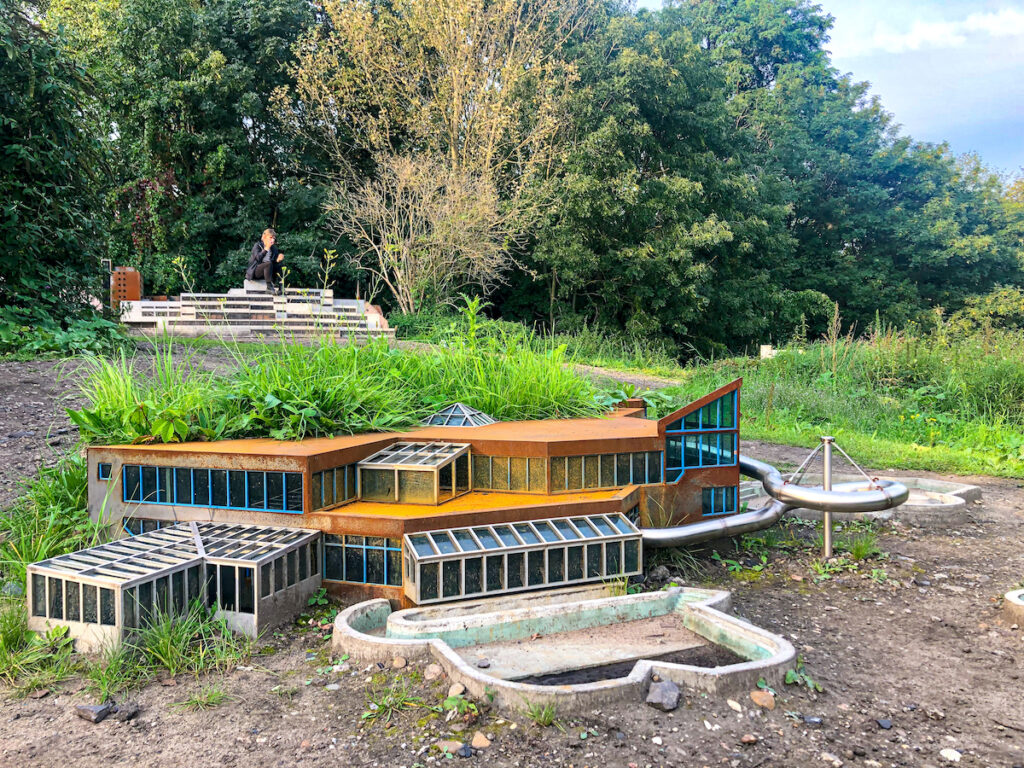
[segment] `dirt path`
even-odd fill
[[[402,674],[422,703],[436,705],[444,698],[447,681],[422,682],[420,667],[397,674],[348,659],[341,674],[325,673],[330,641],[289,627],[271,639],[275,651],[218,680],[231,698],[213,711],[193,712],[170,706],[196,690],[201,683],[181,678],[172,687],[153,683],[135,696],[142,713],[128,724],[108,720],[95,726],[73,715],[73,705],[92,701],[74,680],[42,699],[0,699],[0,766],[49,767],[67,762],[83,768],[116,766],[433,766],[447,762],[431,744],[441,739],[470,737],[477,728],[494,739],[491,748],[464,762],[490,766],[787,766],[948,766],[940,751],[957,750],[961,766],[1024,766],[1024,631],[1004,621],[997,606],[1000,595],[1024,577],[1024,486],[1018,481],[982,477],[965,479],[983,486],[983,502],[973,507],[970,523],[953,529],[886,528],[879,540],[889,557],[870,566],[885,571],[885,584],[869,577],[870,567],[815,584],[806,557],[771,555],[768,569],[755,579],[735,578],[704,555],[709,583],[734,590],[734,612],[791,640],[803,657],[807,672],[826,689],[821,693],[786,685],[774,711],[759,710],[746,695],[735,697],[743,711],[737,713],[722,699],[687,690],[683,706],[668,715],[638,704],[595,710],[580,719],[562,719],[561,728],[538,728],[522,713],[483,713],[476,723],[449,722],[423,707],[396,714],[389,728],[363,722],[372,693]],[[11,483],[75,442],[74,431],[62,433],[57,447],[46,443],[68,424],[59,406],[70,380],[56,363],[2,363],[0,371],[0,491],[9,495]],[[743,452],[782,465],[799,464],[807,450],[747,441]],[[36,434],[14,438],[7,435],[25,430]],[[757,737],[755,744],[741,743],[745,734]]]

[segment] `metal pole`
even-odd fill
[[[823,436],[821,439],[823,446],[823,490],[827,492],[832,490],[832,450],[834,438],[830,436]],[[833,556],[831,511],[825,510],[823,514],[823,558],[827,559]]]

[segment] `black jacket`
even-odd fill
[[[257,266],[262,263],[270,263],[276,261],[279,251],[276,245],[272,245],[269,249],[264,248],[262,240],[257,240],[252,249],[252,254],[249,261],[245,276],[249,280],[254,279],[254,272]]]

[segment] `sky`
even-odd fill
[[[955,153],[975,152],[993,169],[1016,175],[1024,168],[1024,0],[816,0],[835,20],[828,46],[835,67],[859,80],[866,80],[906,133],[921,141],[948,142]],[[638,0],[641,7],[660,8],[661,0]]]

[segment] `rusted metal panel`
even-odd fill
[[[641,506],[642,524],[651,527],[664,527],[696,522],[702,519],[702,490],[707,487],[723,487],[738,486],[740,477],[738,464],[734,466],[695,468],[687,469],[678,483],[659,485],[644,486]]]
[[[324,579],[322,585],[329,594],[347,604],[373,599],[381,598],[390,600],[394,610],[415,607],[414,603],[405,596],[401,587],[383,585],[333,581]]]

